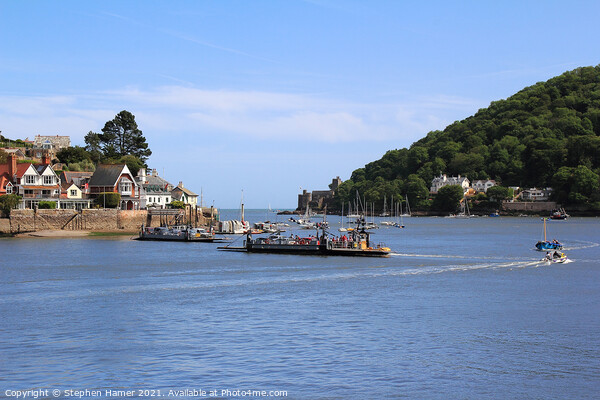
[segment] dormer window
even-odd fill
[[[10,184],[7,184],[6,189],[6,194],[12,194],[13,192],[13,188],[12,184],[8,183]]]
[[[54,177],[52,176],[43,176],[43,181],[44,185],[50,185],[54,184]]]
[[[122,193],[131,193],[132,189],[132,181],[127,178],[122,178],[119,184],[119,192]]]
[[[36,182],[35,175],[25,175],[25,184],[35,184]]]

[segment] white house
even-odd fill
[[[182,201],[185,204],[194,207],[198,204],[198,195],[190,190],[184,187],[183,183],[180,181],[177,187],[172,190],[172,196],[174,200]]]
[[[18,166],[14,175],[15,179],[15,186],[12,190],[12,192],[22,197],[20,208],[35,208],[40,201],[56,201],[58,206],[60,206],[60,179],[49,164],[44,164],[38,165],[30,164],[26,167]],[[50,161],[45,159],[44,162]]]
[[[476,190],[478,192],[487,192],[488,189],[493,186],[496,186],[496,181],[494,180],[477,180],[472,183],[472,188]]]
[[[552,188],[548,188],[542,189],[533,188],[527,189],[522,191],[521,195],[521,199],[525,201],[547,201],[552,193]]]
[[[438,192],[440,188],[450,185],[459,185],[464,189],[462,190],[466,192],[470,186],[470,181],[465,177],[461,177],[459,174],[458,177],[449,177],[445,174],[440,174],[440,176],[433,179],[430,188],[430,192],[434,194]]]
[[[143,168],[138,171],[136,180],[141,189],[141,197],[140,202],[141,208],[153,207],[156,208],[165,208],[171,203],[172,199],[171,191],[173,190],[173,185],[164,179],[158,176],[156,169],[152,170],[150,175],[145,174],[147,169]]]

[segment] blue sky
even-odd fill
[[[98,131],[122,109],[133,113],[153,152],[148,165],[174,184],[182,180],[187,188],[204,195],[204,203],[222,208],[238,208],[242,189],[247,208],[295,208],[300,187],[311,190],[325,189],[335,175],[347,180],[353,170],[381,157],[389,149],[407,147],[429,132],[469,116],[493,101],[508,97],[523,88],[581,66],[600,64],[600,2],[596,1],[339,1],[318,0],[226,1],[0,1],[0,131],[12,139],[46,135],[70,135],[73,145],[82,145],[86,132]]]

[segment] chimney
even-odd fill
[[[140,179],[141,184],[142,183],[146,183],[147,182],[146,169],[144,168],[140,168],[137,175]]]
[[[10,153],[7,158],[8,162],[8,170],[11,181],[12,180],[14,175],[17,173],[17,158],[15,154],[14,153]]]
[[[157,175],[157,171],[156,169],[152,169],[152,173],[151,176],[155,177],[159,176]]]
[[[178,187],[183,188],[184,188],[184,186],[182,182],[183,181],[179,181]]]
[[[45,166],[50,164],[50,157],[48,155],[44,155],[42,158],[42,164],[45,165]]]

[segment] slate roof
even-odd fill
[[[186,188],[179,185],[173,190],[177,189],[180,190],[189,196],[195,196],[197,197],[198,195]]]
[[[117,165],[99,164],[89,181],[89,186],[116,186],[118,179],[127,165]]]
[[[90,172],[68,171],[63,171],[61,174],[61,180],[70,183],[75,181],[76,180],[80,181],[80,180],[85,178],[89,178],[95,173],[91,172]]]
[[[150,192],[157,193],[162,192],[167,193],[171,191],[167,189],[173,188],[169,182],[162,178],[158,176],[147,176],[146,181],[143,185],[146,191],[146,192]]]

